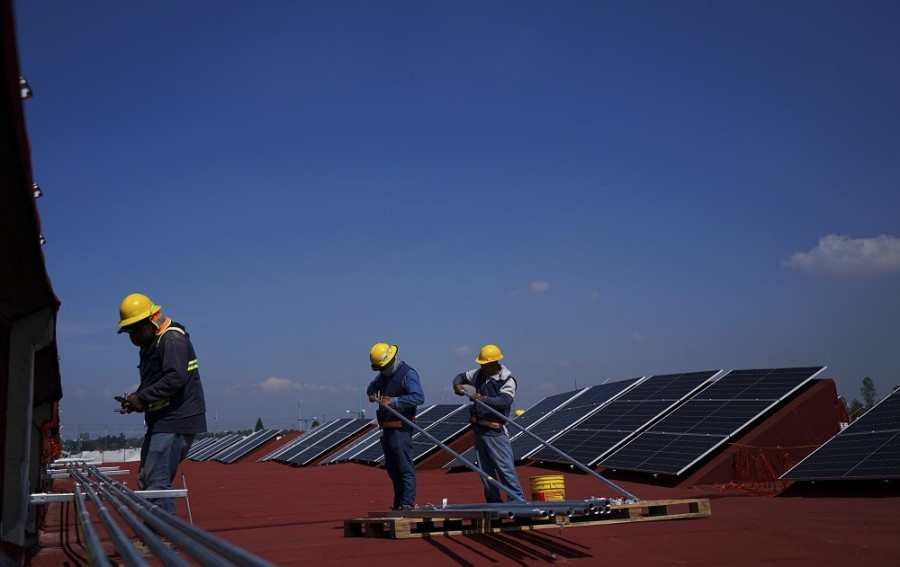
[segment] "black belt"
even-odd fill
[[[476,423],[479,425],[493,429],[501,429],[502,425],[501,423],[484,420],[478,420],[473,416],[469,418],[471,423]]]

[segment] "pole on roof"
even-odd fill
[[[470,400],[484,408],[507,423],[511,424],[563,458],[567,461],[581,470],[603,482],[628,498],[636,502],[641,501],[638,497],[630,493],[597,473],[591,469],[552,445],[513,420],[510,420],[505,416],[484,402],[470,394],[464,393]]]
[[[528,502],[516,494],[509,488],[486,473],[477,466],[466,459],[419,426],[388,405],[379,402],[380,407],[386,408],[395,416],[449,453],[462,462],[471,470],[479,475],[488,482],[507,493],[509,497],[514,499],[519,502]]]

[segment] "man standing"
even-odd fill
[[[478,403],[473,403],[469,410],[474,429],[474,440],[480,468],[488,475],[510,489],[520,500],[525,500],[514,466],[514,459],[507,430],[505,423],[498,422],[496,416]],[[464,385],[473,385],[476,391],[470,398],[479,401],[508,417],[516,394],[516,381],[508,369],[499,362],[504,356],[496,345],[488,344],[482,348],[476,360],[480,367],[457,375],[452,382],[456,395],[466,395]],[[503,502],[499,489],[482,477],[485,498],[488,503]],[[507,500],[516,500],[511,493]]]
[[[119,333],[128,333],[132,343],[140,349],[139,360],[140,385],[137,391],[127,396],[121,404],[125,412],[145,412],[146,431],[142,445],[137,487],[143,490],[170,490],[179,464],[186,457],[196,433],[206,432],[205,399],[196,356],[188,334],[183,326],[162,315],[160,306],[154,304],[146,295],[135,293],[126,297],[120,305]],[[173,498],[160,498],[153,501],[163,509],[174,514],[175,503]]]
[[[377,343],[370,350],[371,369],[380,373],[369,383],[366,393],[370,402],[379,401],[379,407],[375,415],[382,431],[381,443],[384,454],[386,468],[393,485],[393,510],[412,510],[415,504],[416,492],[416,477],[412,453],[412,438],[413,428],[401,420],[393,413],[381,406],[389,406],[410,421],[415,420],[417,406],[424,403],[424,394],[417,372],[396,356],[398,350],[397,346],[384,343]]]

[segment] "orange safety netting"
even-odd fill
[[[734,491],[757,496],[775,496],[781,493],[787,486],[787,482],[779,480],[780,476],[796,464],[785,447],[757,447],[738,445],[734,463],[734,474],[731,481],[719,487],[719,491]]]

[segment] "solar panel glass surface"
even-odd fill
[[[553,438],[569,428],[578,421],[637,382],[637,378],[588,387],[582,394],[572,399],[551,413],[544,419],[529,429],[535,436],[546,442],[552,442]],[[515,460],[527,458],[534,452],[544,445],[530,435],[519,435],[511,444]]]
[[[697,394],[609,455],[599,461],[606,468],[679,475],[741,430],[822,371],[823,367],[734,370]]]
[[[838,480],[893,479],[900,478],[900,395],[894,392],[787,472],[781,478],[787,480]]]
[[[591,464],[601,458],[634,433],[647,425],[681,400],[709,381],[718,371],[695,372],[652,376],[641,382],[595,412],[555,439],[552,444],[557,450],[579,462]],[[545,446],[530,457],[542,461],[565,462],[569,460]]]

